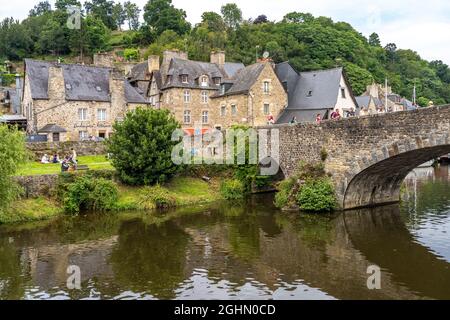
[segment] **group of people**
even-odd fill
[[[341,114],[339,109],[336,109],[331,113],[330,118],[332,120],[338,120],[342,118]],[[267,115],[267,122],[270,126],[271,125],[275,123],[275,120],[272,114]],[[324,120],[322,116],[322,114],[317,114],[315,121],[318,125],[319,124]],[[350,109],[352,110],[347,111],[347,117],[355,117],[356,113],[354,109]],[[293,116],[289,123],[294,124],[298,123],[297,117]]]
[[[49,163],[57,164],[61,164],[61,171],[63,172],[72,171],[76,171],[78,162],[77,159],[77,154],[75,150],[71,148],[71,154],[66,156],[61,161],[61,159],[57,153],[56,153],[51,157],[50,157],[46,154],[45,153],[41,159],[41,163],[44,164],[51,164]]]

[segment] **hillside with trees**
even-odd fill
[[[336,22],[326,17],[315,17],[308,13],[295,12],[287,13],[281,21],[271,21],[269,15],[262,14],[252,19],[244,19],[238,6],[232,3],[224,5],[219,12],[204,12],[200,23],[193,26],[187,21],[186,12],[174,6],[170,0],[151,0],[142,8],[129,1],[123,3],[105,0],[91,0],[83,4],[81,30],[70,30],[66,24],[68,18],[67,7],[71,5],[82,5],[78,0],[57,0],[53,9],[46,0],[29,9],[29,16],[21,22],[9,17],[0,22],[0,62],[6,60],[19,61],[27,57],[70,56],[89,55],[98,51],[107,51],[119,47],[134,53],[126,59],[142,59],[151,54],[160,54],[166,49],[176,49],[187,50],[191,59],[208,61],[210,50],[226,50],[228,61],[241,61],[248,65],[267,50],[275,62],[289,61],[298,71],[304,71],[344,66],[356,95],[361,95],[372,81],[383,83],[387,77],[393,90],[403,96],[411,98],[415,84],[421,101],[433,100],[435,104],[450,103],[450,68],[441,61],[427,61],[411,50],[399,49],[394,42],[383,47],[378,35],[374,32],[368,39],[346,22]],[[141,57],[135,54],[137,48],[145,49]],[[143,20],[138,19],[143,14]]]

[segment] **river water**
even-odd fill
[[[136,212],[68,218],[30,224],[0,227],[0,299],[450,299],[450,208],[449,167],[442,166],[436,169],[430,168],[416,169],[406,180],[400,205],[352,211],[321,216],[280,212],[272,206],[272,194],[260,195],[244,203],[217,203],[152,215]],[[81,273],[81,290],[68,290],[67,283],[69,266],[78,266]],[[369,290],[367,284],[369,266],[380,267],[380,289]]]

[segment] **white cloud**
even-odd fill
[[[380,35],[383,43],[395,42],[399,48],[406,48],[415,50],[424,58],[431,60],[440,59],[450,65],[450,12],[450,1],[442,0],[401,0],[397,1],[387,0],[376,1],[370,0],[305,0],[301,1],[295,0],[243,0],[239,1],[231,0],[172,0],[175,6],[186,10],[189,22],[196,23],[200,21],[201,14],[206,11],[214,11],[219,12],[222,5],[229,2],[236,2],[242,10],[245,18],[254,18],[261,14],[266,14],[270,20],[279,20],[287,13],[292,11],[309,12],[315,15],[321,15],[330,17],[337,21],[345,21],[350,23],[359,31],[367,36],[374,31]],[[1,0],[0,18],[11,16],[22,19],[26,17],[29,10],[40,0],[20,0],[20,7],[17,2]],[[148,0],[135,0],[142,8]]]

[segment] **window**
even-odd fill
[[[184,113],[184,123],[188,124],[191,123],[191,111],[187,110],[185,110]]]
[[[270,105],[268,104],[264,104],[264,113],[265,115],[269,115],[270,113]]]
[[[214,80],[215,85],[220,85],[221,81],[221,78],[219,77],[215,77]]]
[[[265,81],[264,84],[264,93],[267,94],[270,92],[270,83],[267,81]]]
[[[223,116],[221,117],[226,116],[226,106],[221,106],[220,115]]]
[[[106,132],[104,131],[99,131],[98,137],[102,139],[105,139],[106,137]]]
[[[341,88],[341,94],[342,98],[346,99],[344,98],[346,98],[346,93],[345,88]]]
[[[189,90],[185,90],[184,93],[184,101],[185,103],[189,103],[190,101],[190,92]]]
[[[209,115],[208,111],[203,111],[202,114],[202,122],[203,124],[207,124],[209,120]]]
[[[79,139],[80,141],[87,140],[89,137],[88,132],[86,131],[79,131]]]
[[[234,105],[231,105],[231,113],[232,115],[236,115],[237,113],[237,109],[236,105],[232,104]]]
[[[107,113],[106,109],[98,109],[97,111],[97,115],[98,121],[106,121],[106,111]]]
[[[206,76],[202,76],[200,80],[201,80],[201,86],[204,87],[208,86],[208,77]]]
[[[206,104],[207,102],[208,104],[208,92],[206,91],[202,91],[201,95],[201,99],[202,103]]]
[[[173,76],[169,75],[167,77],[167,84],[170,84],[172,81],[172,77]]]
[[[87,119],[87,109],[85,108],[80,108],[79,110],[78,108],[78,113],[79,121],[86,121]]]
[[[225,93],[225,86],[226,85],[222,84],[221,88],[220,92],[221,90],[221,95],[224,95]]]
[[[181,75],[182,83],[188,83],[188,75]]]
[[[59,142],[60,140],[60,133],[53,133],[52,136],[52,141],[55,142]]]

